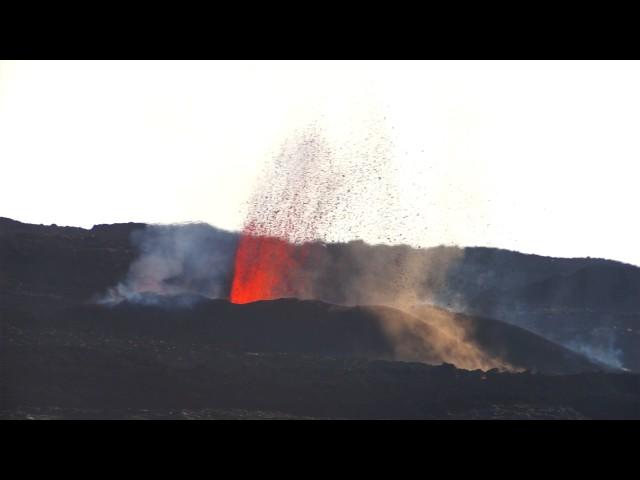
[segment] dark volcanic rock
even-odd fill
[[[143,224],[124,224],[104,226],[97,226],[90,230],[70,227],[45,226],[24,224],[0,217],[0,295],[6,296],[11,295],[26,296],[34,298],[61,298],[80,300],[86,300],[115,284],[126,275],[129,266],[137,254],[130,245],[130,235],[133,230],[144,228]]]
[[[323,302],[286,299],[258,302],[242,305],[190,295],[172,296],[142,295],[137,303],[126,301],[110,306],[89,304],[54,310],[50,313],[23,313],[13,320],[13,315],[7,310],[7,324],[18,328],[45,329],[52,328],[59,332],[79,333],[139,341],[156,340],[201,343],[227,350],[249,352],[305,354],[328,356],[397,360],[411,360],[434,364],[452,361],[457,363],[455,349],[458,344],[454,339],[443,346],[442,341],[449,338],[446,329],[443,337],[440,329],[454,323],[468,332],[461,342],[472,344],[488,357],[499,359],[516,368],[551,374],[576,373],[583,371],[598,371],[604,368],[575,353],[524,330],[492,320],[453,314],[444,310],[430,307],[415,308],[416,316],[388,307],[352,307],[331,305]]]
[[[349,358],[331,358],[306,355],[242,353],[225,351],[201,344],[120,338],[90,334],[25,331],[10,331],[1,351],[0,410],[1,418],[27,418],[34,415],[51,415],[55,418],[149,418],[176,418],[178,412],[230,411],[273,412],[298,417],[337,418],[640,418],[640,375],[589,373],[576,375],[552,376],[459,370],[449,365],[439,366]]]

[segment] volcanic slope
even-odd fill
[[[148,294],[140,298],[138,303],[124,301],[114,306],[83,304],[65,308],[16,313],[7,312],[3,317],[16,328],[53,329],[60,335],[82,333],[142,342],[151,339],[189,344],[200,343],[230,351],[295,354],[410,361],[434,364],[448,363],[471,370],[476,369],[526,370],[550,374],[561,374],[605,370],[600,366],[578,354],[525,330],[494,320],[455,314],[435,307],[415,307],[411,313],[384,306],[339,306],[317,301],[290,299],[263,301],[240,305],[193,295],[163,296]]]
[[[380,310],[368,307],[346,308],[315,302],[281,300],[240,305],[189,297],[180,299],[148,298],[158,305],[78,306],[47,314],[3,307],[0,316],[2,331],[0,354],[0,418],[435,418],[640,418],[640,375],[591,372],[568,375],[547,375],[458,369],[449,364],[434,366],[418,363],[377,360],[371,358],[394,355],[393,347],[380,329]],[[404,318],[401,311],[395,321]]]

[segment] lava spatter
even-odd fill
[[[316,130],[308,132],[292,144],[286,145],[274,164],[275,169],[254,195],[250,206],[248,218],[236,251],[230,300],[235,303],[245,303],[261,300],[288,297],[301,297],[308,288],[308,281],[300,273],[310,260],[312,244],[306,243],[315,239],[320,229],[330,221],[329,215],[335,207],[332,197],[339,183],[335,178],[343,178],[335,175],[332,155],[326,143]]]
[[[235,268],[230,298],[233,303],[247,303],[260,300],[297,296],[302,287],[299,273],[308,257],[309,244],[297,246],[279,238],[256,235],[253,228],[249,227],[244,230],[238,246],[235,259]]]
[[[394,198],[385,189],[384,182],[380,182],[388,165],[388,156],[368,139],[364,149],[351,149],[352,157],[346,158],[344,152],[334,152],[319,128],[311,127],[284,145],[281,152],[274,160],[266,176],[262,178],[250,201],[248,214],[235,256],[233,277],[229,299],[236,304],[287,297],[313,298],[313,277],[320,252],[318,240],[325,240],[333,227],[351,233],[352,229],[372,221],[379,225],[384,222],[384,229],[388,234],[390,223],[384,217],[392,211],[389,207]],[[376,206],[383,206],[383,213],[376,211]],[[383,145],[385,140],[381,134],[379,140]]]

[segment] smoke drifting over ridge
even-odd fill
[[[206,224],[195,223],[180,225],[147,225],[144,229],[133,232],[131,240],[140,255],[131,265],[125,279],[106,293],[99,302],[104,303],[115,303],[125,299],[132,301],[144,301],[152,297],[146,297],[141,294],[150,293],[161,295],[195,294],[213,298],[227,298],[232,271],[233,256],[237,245],[237,236],[228,232],[214,228]]]
[[[416,249],[406,246],[370,245],[361,241],[341,243],[308,242],[295,245],[279,239],[271,238],[274,242],[285,244],[296,258],[304,250],[313,262],[297,266],[296,276],[307,280],[291,286],[295,297],[302,299],[314,299],[342,305],[386,305],[399,307],[420,303],[437,303],[440,290],[445,287],[447,268],[460,257],[463,251],[456,247],[439,247],[428,249]],[[107,292],[103,299],[103,303],[114,303],[125,299],[133,301],[142,294],[149,293],[160,295],[195,294],[211,298],[228,299],[234,275],[234,260],[242,234],[218,229],[204,223],[175,225],[148,225],[143,229],[132,232],[132,242],[139,256],[131,265],[125,279]]]
[[[378,314],[381,318],[381,325],[392,342],[394,346],[396,358],[403,361],[411,361],[435,364],[444,362],[454,364],[456,367],[471,370],[479,369],[484,370],[497,369],[505,371],[520,371],[521,369],[512,365],[501,357],[485,351],[475,340],[473,327],[465,322],[455,318],[447,312],[441,311],[430,311],[428,315],[423,315],[417,308],[409,307],[402,312],[411,312],[398,319],[398,310],[392,309],[377,309]]]

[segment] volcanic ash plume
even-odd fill
[[[419,316],[419,312],[414,309],[410,309],[412,314],[403,315],[400,321],[397,317],[397,311],[393,309],[378,309],[382,327],[393,343],[397,360],[438,364],[444,362],[452,364],[459,368],[471,370],[479,369],[484,370],[497,369],[507,371],[514,371],[518,370],[502,359],[489,354],[477,345],[473,338],[473,332],[470,327],[462,322],[456,321],[446,312],[433,311],[427,316]]]

